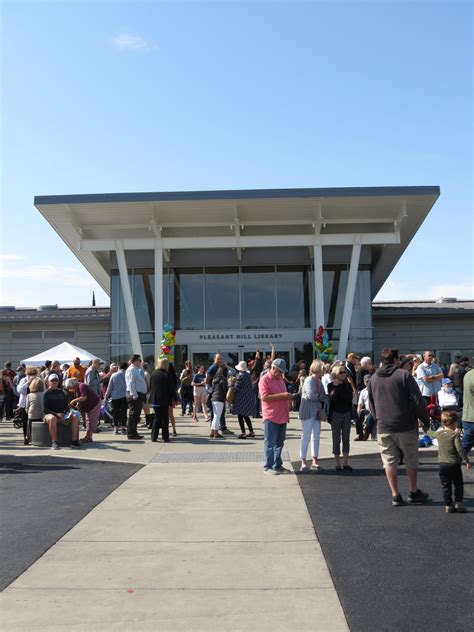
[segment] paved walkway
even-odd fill
[[[115,436],[107,425],[104,432],[94,435],[94,443],[81,450],[74,451],[67,449],[52,451],[48,448],[37,448],[23,445],[21,430],[14,430],[10,422],[0,422],[0,457],[12,455],[20,456],[24,459],[29,456],[43,456],[79,458],[147,464],[159,453],[180,453],[207,454],[217,452],[256,452],[263,455],[263,423],[258,419],[253,422],[256,438],[242,440],[237,438],[240,430],[236,417],[228,416],[227,421],[228,427],[236,434],[220,440],[209,440],[209,425],[201,420],[197,425],[188,417],[177,417],[177,437],[171,437],[172,441],[169,445],[162,442],[152,443],[149,439],[149,431],[143,426],[139,427],[139,433],[146,435],[143,441],[128,441],[126,437],[121,435]],[[293,461],[299,457],[300,424],[296,413],[292,413],[285,444],[285,448]],[[328,423],[323,423],[320,446],[320,458],[330,457],[332,450],[330,427]],[[351,443],[351,454],[371,454],[378,449],[373,441]]]

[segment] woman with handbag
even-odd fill
[[[300,449],[301,466],[300,471],[305,472],[309,470],[317,471],[322,469],[318,462],[320,434],[321,430],[321,421],[327,419],[324,406],[326,398],[325,392],[320,379],[323,372],[323,363],[318,360],[314,360],[309,369],[309,374],[304,381],[301,394],[301,402],[299,410],[299,418],[301,422],[302,430]],[[312,463],[309,469],[306,463],[307,450],[312,437]]]
[[[250,417],[255,411],[255,405],[252,385],[252,381],[246,361],[241,361],[235,367],[238,373],[233,387],[234,391],[232,407],[232,412],[238,416],[238,421],[240,426],[241,432],[238,438],[243,439],[255,437]],[[248,431],[248,435],[246,434],[245,425],[247,425]]]

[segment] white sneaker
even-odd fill
[[[281,472],[275,470],[272,468],[264,468],[264,473],[272,475],[277,475]]]

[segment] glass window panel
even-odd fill
[[[12,331],[10,336],[14,339],[42,339],[43,335],[42,330],[37,330],[23,331],[19,330],[17,331]]]
[[[330,311],[332,291],[333,287],[335,272],[331,270],[332,271],[323,271],[323,282],[325,318],[325,323],[328,324],[328,320]],[[315,329],[318,325],[315,325]]]
[[[137,323],[139,332],[150,332],[154,331],[154,273],[153,269],[143,269],[135,268],[133,276],[133,300]]]
[[[240,329],[239,296],[239,279],[238,268],[231,267],[227,267],[217,269],[211,268],[206,268],[205,273],[205,329]]]
[[[111,276],[111,331],[116,332],[126,332],[128,337],[128,326],[126,316],[125,308],[119,274],[118,270],[113,270]],[[132,277],[129,272],[129,281],[132,282]]]
[[[174,269],[174,325],[175,329],[180,329],[195,330],[204,328],[204,277],[202,268],[192,269]]]
[[[153,371],[155,366],[154,349],[154,344],[143,344],[143,342],[141,346],[142,348],[143,360],[149,365],[148,367],[149,371]]]
[[[308,271],[306,266],[297,267],[293,266],[279,266],[276,273],[277,283],[277,328],[301,328],[310,327],[310,302],[308,280]]]
[[[122,345],[110,345],[110,357],[111,361],[120,363],[123,362],[128,361],[131,355],[131,344],[124,344]]]
[[[68,341],[75,340],[75,330],[44,330],[44,339]]]
[[[246,267],[242,268],[241,281],[241,293],[242,329],[255,329],[276,328],[276,301],[275,274],[274,267]]]

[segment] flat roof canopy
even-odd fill
[[[33,200],[36,207],[107,293],[110,285],[108,251],[113,250],[115,241],[119,241],[124,249],[153,249],[155,245],[167,249],[211,247],[216,248],[236,248],[236,262],[240,248],[261,247],[263,238],[270,238],[270,245],[282,247],[288,246],[335,245],[358,243],[370,244],[376,254],[372,271],[372,296],[377,293],[440,195],[439,186],[420,186],[416,187],[320,188],[143,193],[124,193],[51,196],[38,196]]]

